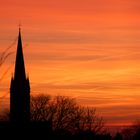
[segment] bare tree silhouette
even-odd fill
[[[13,54],[14,52],[13,53],[10,49],[15,45],[17,38],[16,36],[16,38],[11,45],[9,45],[6,49],[1,52],[0,53],[0,66],[1,70],[0,77],[0,81],[2,81],[10,69],[11,66],[9,66],[3,73],[2,71],[2,67],[7,58]],[[7,92],[4,96],[0,97],[0,99],[3,99],[7,94]]]
[[[85,132],[86,131],[96,133],[96,134],[105,132],[104,131],[104,126],[103,119],[99,117],[96,115],[96,111],[94,108],[84,107],[79,106],[76,102],[75,99],[62,96],[58,96],[53,99],[50,98],[50,96],[38,95],[40,96],[32,97],[31,100],[31,120],[34,121],[50,121],[51,119],[53,130],[60,133],[60,131],[67,131],[73,133]]]
[[[50,119],[48,118],[50,114],[49,110],[50,108],[50,102],[49,104],[50,100],[50,96],[38,95],[40,96],[34,97],[32,95],[30,104],[31,108],[31,112],[30,110],[31,114],[31,121],[46,121]]]

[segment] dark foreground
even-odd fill
[[[16,139],[20,140],[21,139],[30,139],[47,140],[111,140],[111,138],[109,134],[101,135],[94,135],[94,133],[88,132],[81,132],[76,134],[72,134],[63,130],[56,131],[52,131],[51,127],[48,127],[51,125],[47,122],[37,122],[23,123],[16,123],[4,122],[0,122],[0,140],[1,138],[6,139],[12,139],[12,140]]]
[[[21,123],[20,123],[2,122],[0,122],[0,140],[7,140],[5,139],[12,140],[24,140],[29,139],[34,140],[32,139],[43,140],[140,140],[140,131],[136,133],[136,135],[130,138],[131,133],[127,132],[128,138],[124,139],[122,135],[118,133],[115,137],[110,137],[112,136],[108,133],[100,134],[94,134],[94,133],[89,131],[79,132],[73,134],[64,130],[53,131],[51,126],[49,122],[39,122]]]

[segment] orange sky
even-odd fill
[[[96,107],[98,114],[102,115],[109,124],[126,124],[139,119],[140,115],[140,0],[29,0],[3,0],[0,5],[0,53],[13,42],[17,38],[18,32],[18,24],[22,23],[22,33],[25,58],[27,73],[29,73],[32,94],[41,93],[55,95],[63,95],[75,97],[82,104]],[[1,95],[9,91],[10,80],[11,74],[14,69],[15,53],[7,59],[1,69],[3,74],[7,68],[9,69],[8,73],[0,83]],[[10,51],[16,51],[16,44],[14,44]],[[0,104],[3,105],[4,99]]]

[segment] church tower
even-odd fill
[[[22,47],[22,41],[20,27],[19,29],[18,41],[17,48],[16,57],[15,66],[15,70],[14,74],[11,79],[10,92],[10,121],[13,122],[21,123],[25,123],[30,121],[30,85],[29,80],[26,76],[24,61],[24,59]]]

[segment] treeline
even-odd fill
[[[8,121],[9,119],[9,113],[7,110],[1,118],[0,129],[0,133],[5,132],[10,132],[14,137],[14,132],[17,132],[23,136],[27,134],[31,134],[33,138],[38,136],[47,140],[47,139],[66,140],[140,140],[140,126],[138,123],[135,125],[122,130],[122,132],[118,133],[117,132],[115,136],[113,136],[108,132],[106,127],[105,126],[103,118],[97,115],[95,108],[85,107],[78,105],[75,99],[62,96],[57,96],[53,98],[50,96],[39,95],[37,96],[31,97],[31,103],[30,107],[31,113],[31,122],[27,124],[13,124]]]

